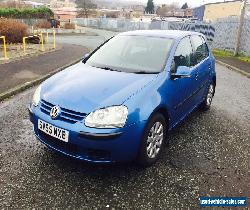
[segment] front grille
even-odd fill
[[[68,142],[67,143],[55,138],[50,136],[39,130],[39,135],[42,140],[43,141],[54,148],[66,153],[77,157],[78,156],[92,160],[97,161],[110,161],[111,159],[111,154],[109,151],[92,149],[87,148],[83,148],[75,144]]]
[[[82,121],[86,115],[85,113],[82,113],[67,109],[60,107],[61,111],[60,116],[59,115],[58,119],[61,120],[71,123],[75,123],[79,121]],[[49,115],[51,110],[54,105],[55,107],[55,105],[44,100],[41,100],[41,106],[40,108],[42,112],[48,115]]]

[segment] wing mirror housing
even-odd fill
[[[185,66],[178,66],[177,71],[175,73],[171,73],[171,79],[186,78],[190,78],[191,76],[191,72],[189,67]]]

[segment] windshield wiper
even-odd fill
[[[143,71],[139,71],[137,72],[133,72],[131,73],[140,74],[157,74],[161,72],[157,72]]]
[[[120,71],[119,70],[108,67],[96,67],[99,68],[106,70],[113,71],[122,72]]]

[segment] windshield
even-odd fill
[[[109,70],[137,73],[158,73],[162,71],[164,67],[173,41],[172,39],[156,37],[134,36],[130,36],[118,35],[109,41],[98,50],[87,60],[86,64],[92,66]]]

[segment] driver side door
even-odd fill
[[[192,111],[194,106],[196,105],[194,97],[195,97],[194,93],[196,89],[197,82],[196,78],[198,73],[197,69],[193,66],[193,50],[190,38],[191,37],[187,36],[180,41],[176,49],[175,54],[172,60],[172,64],[170,72],[169,80],[167,82],[167,93],[168,103],[170,103],[172,115],[172,123],[173,127],[176,124]],[[171,75],[178,72],[178,68],[183,66],[188,67],[189,71],[189,76],[184,78],[172,78]]]

